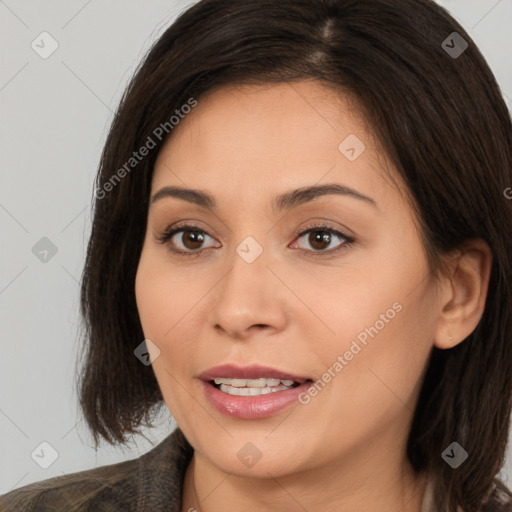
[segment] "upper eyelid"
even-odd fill
[[[294,237],[295,236],[303,235],[311,231],[324,229],[324,230],[332,232],[344,237],[349,238],[351,237],[339,229],[334,227],[329,226],[327,222],[323,224],[321,222],[317,224],[305,227],[294,233]],[[173,232],[172,236],[182,231],[195,231],[200,232],[210,237],[210,238],[214,238],[208,231],[198,226],[191,224],[185,224],[181,225],[178,225],[171,228],[167,228],[163,234]]]

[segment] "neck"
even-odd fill
[[[292,510],[314,512],[351,512],[355,510],[364,510],[370,512],[421,512],[427,481],[424,475],[416,475],[406,460],[395,464],[379,464],[373,459],[368,459],[367,464],[346,459],[343,464],[275,477],[263,478],[241,477],[227,473],[214,466],[205,458],[195,452],[186,472],[183,489],[182,512],[200,511],[207,512],[230,509],[248,512],[259,512],[263,509],[269,512],[279,512],[283,510]]]

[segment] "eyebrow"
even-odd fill
[[[274,199],[272,208],[276,211],[290,210],[298,206],[309,202],[322,196],[331,195],[339,195],[351,197],[367,203],[378,209],[376,201],[350,187],[333,183],[329,184],[305,187],[281,194]],[[217,210],[217,205],[216,201],[209,193],[195,189],[190,189],[177,186],[167,186],[162,188],[151,197],[151,205],[164,198],[171,197],[178,198],[208,209]]]

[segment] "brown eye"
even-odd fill
[[[207,237],[215,241],[207,232],[195,225],[181,225],[170,229],[156,238],[160,243],[168,245],[170,251],[180,256],[187,256],[192,257],[201,255],[221,245],[217,242],[209,246],[204,246]],[[308,229],[296,235],[298,239],[304,238],[308,234],[307,241],[311,248],[306,248],[300,247],[303,251],[315,255],[328,255],[351,246],[355,243],[354,239],[345,235],[341,232],[327,226],[316,226]],[[340,242],[335,248],[329,247],[335,238],[339,238]]]
[[[329,232],[325,231],[313,231],[309,233],[308,241],[314,249],[318,250],[322,250],[328,247],[331,240],[331,236]]]
[[[181,240],[186,249],[194,250],[199,249],[202,243],[204,243],[204,233],[196,230],[182,230]]]
[[[169,249],[173,252],[178,254],[190,256],[195,256],[200,254],[208,249],[211,249],[215,246],[203,247],[207,237],[213,240],[215,240],[203,230],[200,228],[193,225],[181,225],[170,229],[157,238],[160,243],[168,245]]]
[[[324,226],[319,226],[317,227],[313,227],[299,234],[298,239],[304,238],[307,235],[306,241],[310,248],[304,247],[300,247],[303,249],[313,253],[315,252],[320,253],[329,253],[334,252],[346,246],[351,245],[354,241],[353,239],[334,229]],[[331,245],[336,238],[342,242],[333,248]]]

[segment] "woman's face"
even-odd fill
[[[136,278],[136,296],[141,322],[153,360],[153,369],[169,410],[200,458],[219,470],[242,476],[268,477],[338,465],[365,464],[377,473],[392,460],[404,460],[404,446],[427,360],[434,341],[439,304],[411,209],[383,171],[385,157],[375,148],[362,120],[344,99],[314,81],[288,84],[223,88],[199,100],[197,106],[180,123],[160,153],[154,170],[151,198],[165,187],[193,189],[211,197],[216,206],[195,204],[190,193],[180,198],[163,194],[150,205],[146,236]],[[231,393],[261,393],[247,390],[243,381],[226,381],[225,393],[206,382],[214,377],[234,378],[246,375],[270,390],[260,396],[236,396]],[[274,391],[276,382],[256,380],[282,374],[313,381],[297,389]],[[321,186],[348,187],[367,199],[349,193],[293,194],[294,190]],[[159,239],[170,227],[194,224],[161,243]],[[216,370],[209,369],[226,363],[240,368],[241,372]],[[258,369],[252,374],[243,374],[242,370],[257,365],[274,369]]]

